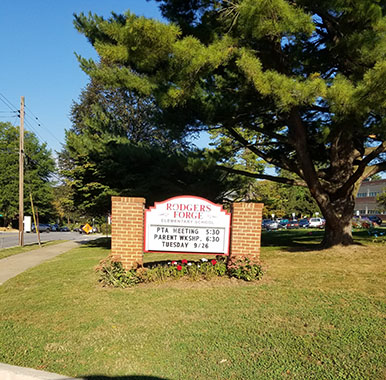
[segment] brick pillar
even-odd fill
[[[113,260],[122,262],[124,268],[127,270],[143,265],[143,250],[144,228],[144,210],[145,198],[139,198],[119,197],[113,196],[112,199],[112,235],[111,256]]]
[[[249,203],[241,202],[241,203],[232,203],[232,219],[231,242],[230,260],[232,260],[239,256],[246,256],[253,260],[258,260],[260,257],[261,235],[262,213],[264,204],[260,203]]]

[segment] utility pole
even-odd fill
[[[23,247],[24,245],[24,96],[21,97],[20,118],[20,129],[19,150],[19,245]]]

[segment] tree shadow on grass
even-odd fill
[[[99,375],[90,375],[86,376],[80,377],[85,380],[167,380],[169,379],[152,376],[138,375],[118,376],[112,376],[114,377]]]
[[[111,238],[109,237],[102,237],[97,239],[89,241],[80,241],[81,247],[82,248],[90,248],[88,247],[102,248],[108,250],[112,249],[111,248]]]
[[[324,230],[316,229],[301,229],[299,230],[281,230],[262,233],[262,242],[261,246],[266,248],[271,247],[290,252],[299,252],[322,251],[327,248],[321,244],[324,236]],[[353,244],[359,247],[363,245],[361,241],[358,241],[358,237],[361,240],[365,240],[367,232],[359,236],[355,232],[353,236],[357,241]]]
[[[320,244],[323,238],[324,232],[319,230],[315,231],[303,230],[280,230],[276,231],[264,232],[263,231],[261,241],[261,247],[265,248],[269,247],[273,247],[281,250],[285,250],[290,252],[303,251],[307,251],[320,250],[321,248]]]

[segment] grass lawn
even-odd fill
[[[277,233],[264,234],[261,259],[265,268],[264,280],[253,284],[230,280],[203,282],[177,281],[154,285],[142,285],[128,289],[111,289],[99,287],[93,267],[109,253],[107,248],[93,246],[81,247],[59,256],[10,280],[0,287],[0,362],[46,370],[72,376],[120,380],[153,376],[157,379],[333,379],[386,379],[385,321],[386,313],[386,245],[374,244],[321,251],[313,250],[315,244],[320,238],[320,232],[281,231]],[[165,256],[148,254],[146,261],[161,260]],[[364,235],[358,237],[363,241],[370,240]]]
[[[42,242],[40,248],[38,243],[28,244],[24,245],[24,247],[16,247],[0,249],[0,259],[2,259],[6,257],[18,254],[23,252],[30,251],[41,248],[46,246],[59,244],[65,242],[65,240],[54,240],[56,241]]]

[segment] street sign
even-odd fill
[[[88,234],[92,231],[92,228],[88,223],[82,227],[82,230]]]

